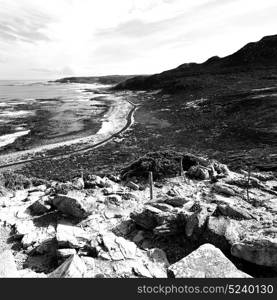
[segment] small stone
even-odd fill
[[[72,256],[68,258],[65,262],[54,271],[48,275],[48,278],[83,278],[86,276],[87,270],[86,266],[82,259],[77,255],[72,255]]]
[[[10,200],[13,201],[25,201],[27,199],[28,195],[28,191],[26,190],[17,190],[16,192],[15,190],[14,197]]]
[[[119,206],[121,204],[122,200],[122,199],[120,195],[111,195],[106,198],[106,203],[109,204],[113,204]]]
[[[107,196],[110,195],[114,194],[115,190],[114,192],[113,188],[103,188],[102,191],[103,195]]]
[[[40,185],[38,186],[29,188],[29,190],[27,191],[32,192],[38,192],[36,191],[45,192],[47,190],[47,186],[45,185]]]
[[[30,246],[34,248],[46,243],[47,244],[52,242],[56,234],[56,231],[53,225],[49,225],[46,227],[33,227],[33,230],[28,232],[29,233],[25,234],[21,242],[24,248],[26,249]]]
[[[19,277],[14,257],[11,250],[7,250],[1,253],[0,254],[0,278],[15,278]]]
[[[147,278],[153,278],[152,274],[150,272],[147,267],[143,264],[141,263],[139,263],[134,266],[133,265],[133,270],[134,274],[140,277]]]
[[[166,268],[169,267],[169,263],[165,252],[161,249],[157,248],[154,248],[147,251],[148,258],[149,257],[151,260],[152,261],[157,264],[161,264],[162,266]]]
[[[229,197],[234,196],[236,196],[236,192],[230,187],[224,184],[218,183],[216,184],[215,184],[213,188],[216,193],[222,194]]]
[[[205,168],[199,165],[195,166],[192,166],[187,172],[187,176],[190,178],[200,180],[206,180],[210,178],[209,172],[208,169]]]
[[[66,215],[80,219],[83,219],[89,216],[92,212],[92,207],[93,209],[92,203],[85,201],[85,194],[76,191],[72,191],[65,195],[58,194],[53,200],[53,204],[58,210]]]
[[[110,174],[109,176],[108,174],[108,178],[113,181],[113,182],[118,183],[121,181],[119,176],[114,175]]]
[[[131,181],[127,183],[127,187],[128,187],[133,190],[137,190],[136,191],[140,189],[140,186],[137,184]]]
[[[144,237],[144,233],[143,231],[139,231],[133,238],[132,241],[137,244],[137,243],[141,243],[139,242],[143,241]]]
[[[84,277],[89,278],[94,278],[95,276],[95,259],[91,257],[81,257],[82,261],[85,263],[87,270],[86,276]]]
[[[74,249],[58,249],[57,252],[57,257],[61,259],[66,259],[71,256],[77,254],[76,250]]]
[[[191,237],[198,238],[203,232],[205,228],[205,226],[207,222],[208,217],[213,213],[211,212],[209,212],[205,206],[198,211],[187,217],[185,228],[185,232],[187,237]]]
[[[85,188],[85,184],[84,179],[80,177],[81,178],[75,178],[72,183],[73,187],[79,190],[81,190]]]
[[[6,197],[0,197],[0,207],[6,207],[8,204],[10,200],[10,198]]]
[[[117,237],[115,240],[115,241],[124,257],[126,258],[124,259],[131,259],[135,258],[136,254],[137,247],[135,243],[128,241],[121,237]]]
[[[182,206],[190,201],[190,199],[179,197],[175,197],[173,198],[169,198],[165,200],[165,203],[170,205],[174,207],[182,207]]]
[[[56,234],[56,238],[59,246],[62,247],[68,247],[77,249],[80,248],[84,247],[85,245],[89,243],[91,236],[85,231],[81,228],[76,226],[74,226],[69,223],[65,222],[62,222],[57,225]]]
[[[36,201],[31,205],[30,204],[29,209],[33,215],[37,216],[42,215],[50,211],[51,210],[51,206],[45,201],[41,199]]]

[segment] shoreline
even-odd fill
[[[23,164],[34,161],[39,161],[51,158],[61,157],[65,157],[74,153],[85,152],[98,147],[104,145],[116,136],[130,127],[134,121],[133,114],[137,107],[136,105],[124,97],[111,95],[114,99],[113,103],[103,118],[101,127],[96,134],[66,141],[57,143],[40,146],[32,149],[6,154],[0,156],[0,169]],[[47,151],[51,150],[55,150],[66,153],[63,153],[51,155],[47,155]],[[75,149],[71,149],[67,151],[63,148],[71,146],[75,147]],[[35,156],[39,155],[39,157]]]

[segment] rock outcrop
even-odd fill
[[[166,178],[154,184],[154,199],[149,199],[149,186],[137,177],[135,182],[119,181],[117,176],[102,177],[91,175],[84,178],[84,184],[79,180],[66,183],[49,182],[45,185],[14,191],[8,189],[2,197],[3,202],[0,212],[0,225],[10,231],[17,244],[15,254],[25,258],[24,269],[17,269],[16,261],[10,251],[0,254],[0,273],[2,277],[41,278],[96,278],[100,277],[113,278],[165,278],[172,274],[176,277],[250,277],[235,266],[225,255],[232,257],[242,265],[250,263],[267,270],[271,276],[277,265],[277,215],[276,196],[271,187],[276,178],[257,173],[248,189],[248,198],[245,191],[245,175],[229,171],[227,167],[217,162],[186,156],[183,160],[183,166],[187,170],[182,176]],[[205,176],[198,176],[200,169],[205,171]],[[192,177],[191,168],[198,170]],[[39,265],[31,265],[31,261],[36,261]]]
[[[169,271],[173,273],[175,278],[245,278],[252,277],[247,274],[237,269],[235,265],[228,259],[224,255],[219,249],[210,244],[204,244],[196,250],[186,257],[174,264],[169,267]]]

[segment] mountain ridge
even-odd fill
[[[247,73],[252,74],[253,72],[260,73],[272,69],[277,70],[277,35],[272,35],[270,36],[266,36],[256,42],[249,43],[234,53],[222,58],[215,56],[210,58],[203,63],[187,63],[179,65],[178,67],[161,73],[148,76],[139,76],[128,79],[120,83],[116,87],[116,89],[129,89],[133,90],[144,89],[158,89],[162,88],[167,90],[169,86],[173,87],[173,91],[191,88],[191,89],[200,88],[204,85],[205,87],[205,78],[201,78],[201,81],[198,76],[206,76],[214,77],[220,75],[228,75],[240,73]]]

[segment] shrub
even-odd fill
[[[8,189],[15,190],[27,188],[29,188],[32,184],[31,180],[23,175],[15,173],[11,171],[6,171],[0,174],[0,186],[4,186],[3,187]]]
[[[191,154],[184,154],[180,152],[170,151],[159,151],[149,153],[135,161],[133,163],[122,170],[121,175],[122,179],[124,180],[130,177],[144,178],[148,177],[150,171],[153,172],[153,178],[158,179],[175,176],[180,173],[181,160],[182,160],[183,170],[188,170],[191,166],[196,165],[200,163],[206,162],[206,161]]]

